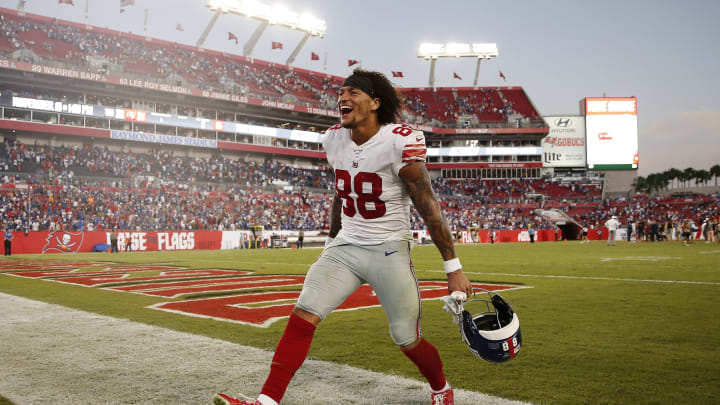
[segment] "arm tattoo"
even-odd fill
[[[333,199],[330,215],[329,236],[334,238],[342,227],[341,219],[342,199],[336,194]]]
[[[404,172],[402,177],[404,181],[411,199],[416,209],[425,222],[434,243],[440,252],[444,260],[449,260],[456,257],[451,233],[446,220],[441,210],[438,202],[431,185],[429,176],[424,165],[420,163],[416,163],[419,169],[411,168]]]

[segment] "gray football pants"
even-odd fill
[[[409,345],[421,337],[420,321],[422,316],[418,283],[410,257],[410,242],[401,241],[369,246],[345,245],[335,246],[325,249],[316,262],[311,266],[305,279],[302,291],[296,306],[323,319],[364,283],[368,283],[376,294],[388,318],[390,334],[395,344],[402,346]]]

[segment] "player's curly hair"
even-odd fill
[[[402,98],[387,77],[383,73],[356,68],[351,76],[346,79],[346,82],[351,81],[352,77],[371,81],[372,91],[371,97],[380,99],[380,106],[377,112],[378,122],[383,125],[400,121],[402,108]]]

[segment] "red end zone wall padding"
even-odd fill
[[[496,238],[495,243],[522,242],[530,242],[530,237],[527,230],[501,230],[496,232]],[[535,241],[555,241],[555,234],[553,230],[536,230],[535,237]],[[483,230],[479,232],[479,243],[490,243],[490,231]]]
[[[27,253],[66,253],[93,252],[96,245],[103,244],[110,246],[110,232],[100,231],[61,231],[51,232],[39,231],[30,233],[26,236],[23,232],[13,232],[12,253],[16,254]],[[187,250],[213,250],[220,249],[222,244],[222,231],[184,231],[152,232],[118,231],[118,247],[119,251],[125,251],[126,241],[130,240],[130,251],[164,251]]]
[[[39,231],[30,233],[26,236],[23,232],[13,232],[12,253],[19,254],[93,252],[97,244],[105,244],[110,246],[110,232],[102,231],[58,231],[54,232]],[[188,250],[215,250],[222,249],[223,231],[178,231],[158,232],[118,231],[118,247],[119,251],[125,251],[126,241],[130,239],[130,251],[165,251]],[[496,232],[497,236],[496,243],[521,242],[530,242],[529,233],[525,230],[503,230]],[[553,230],[538,230],[535,237],[535,241],[555,241],[555,236]],[[478,243],[490,243],[490,231],[480,231]],[[465,241],[471,243],[470,235],[466,230]]]

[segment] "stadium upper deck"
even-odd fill
[[[0,39],[0,52],[16,60],[54,65],[58,63],[67,68],[74,68],[107,75],[117,74],[125,77],[150,79],[172,85],[296,104],[321,109],[334,110],[337,91],[342,81],[341,77],[193,47],[95,27],[88,28],[83,25],[29,14],[22,16],[12,10],[0,9],[3,35]],[[436,124],[440,127],[476,127],[480,128],[510,126],[544,126],[527,96],[520,87],[499,88],[446,88],[436,89],[418,88],[400,89],[407,97],[406,110],[411,121],[418,124]]]
[[[101,106],[127,108],[145,113],[169,114],[224,121],[223,130],[213,127],[190,130],[183,126],[145,125],[139,122],[113,124],[112,120],[66,115],[36,119],[21,112],[5,112],[2,118],[116,130],[210,139],[219,142],[217,148],[232,150],[320,159],[323,153],[306,151],[318,149],[316,144],[299,142],[260,142],[259,147],[238,144],[257,143],[228,129],[227,123],[261,121],[265,124],[289,123],[289,126],[321,131],[338,121],[334,104],[342,78],[335,76],[95,27],[0,9],[0,23],[4,34],[0,40],[0,66],[0,84],[14,93],[24,93],[22,86],[32,86],[30,93],[67,93],[88,105],[90,99],[102,102]],[[427,140],[441,150],[430,159],[434,169],[454,169],[442,175],[456,177],[488,176],[493,177],[536,177],[541,167],[539,141],[547,132],[547,128],[522,88],[514,87],[482,88],[418,88],[400,89],[406,96],[406,120],[417,125],[428,134]],[[499,147],[529,146],[528,150],[471,150],[459,155],[449,150],[454,147],[475,147],[479,138],[482,146]],[[64,130],[62,134],[109,137],[92,131]],[[41,131],[56,132],[56,128],[35,128]],[[22,131],[34,130],[23,124]],[[138,121],[124,116],[124,121]]]

